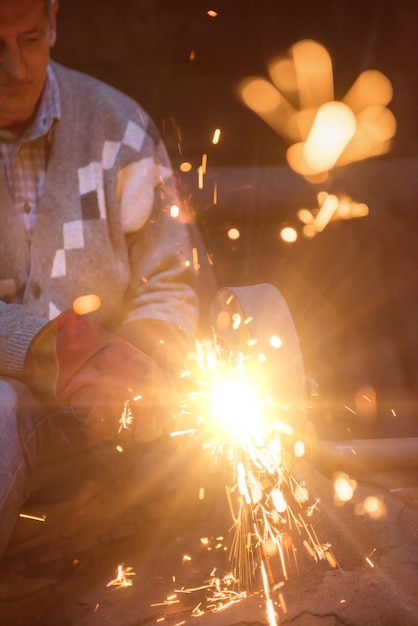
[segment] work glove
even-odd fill
[[[24,381],[40,395],[44,401],[70,407],[83,423],[102,439],[111,439],[121,432],[130,431],[135,439],[144,442],[152,441],[163,434],[175,405],[175,389],[172,379],[148,356],[123,339],[108,332],[85,315],[78,315],[72,309],[61,314],[42,328],[32,340],[26,355],[24,367]]]

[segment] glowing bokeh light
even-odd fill
[[[296,128],[295,115],[296,111],[289,102],[267,79],[259,77],[250,77],[241,81],[238,87],[240,97],[244,103],[268,124],[278,133],[290,140],[297,140],[299,135]]]
[[[304,40],[296,43],[290,48],[288,57],[273,60],[268,67],[271,82],[262,76],[251,76],[241,81],[237,90],[242,101],[290,144],[286,154],[289,167],[312,183],[323,183],[327,180],[329,171],[335,167],[363,159],[380,155],[389,151],[392,139],[396,132],[396,120],[392,112],[386,108],[393,96],[392,86],[388,78],[377,70],[363,71],[341,101],[336,101],[334,95],[332,61],[326,48],[319,43],[311,40]],[[293,106],[291,102],[298,102],[298,109]]]
[[[76,314],[82,315],[90,313],[95,311],[99,309],[101,305],[101,300],[99,296],[95,294],[89,294],[76,298],[73,302],[73,309]]]
[[[272,347],[276,349],[280,348],[282,345],[282,341],[280,337],[276,335],[274,335],[269,338],[269,343],[271,346]]]
[[[357,116],[357,129],[355,134],[344,151],[339,161],[340,166],[356,161],[386,153],[390,146],[390,141],[395,135],[397,126],[395,117],[389,109],[379,105],[375,105],[361,111]]]
[[[212,140],[212,144],[216,145],[217,144],[218,144],[220,137],[221,131],[218,127],[217,129],[215,129]]]
[[[393,89],[390,80],[382,73],[376,70],[368,70],[361,73],[358,77],[355,82],[344,97],[343,102],[356,114],[371,106],[379,105],[386,106],[391,102],[393,95]]]
[[[320,204],[320,208],[316,216],[313,224],[316,232],[322,232],[326,226],[334,215],[338,208],[338,197],[332,194],[325,194],[324,198],[318,195],[318,200]]]
[[[192,164],[189,162],[184,162],[180,164],[179,169],[184,173],[190,172],[192,169]]]
[[[296,93],[298,86],[294,63],[291,59],[285,58],[273,60],[269,65],[268,70],[273,83],[279,91],[290,94]]]
[[[241,88],[241,96],[244,102],[255,112],[261,114],[275,111],[280,105],[282,99],[280,94],[268,80],[261,78],[251,78],[243,82]]]
[[[230,228],[227,234],[229,239],[234,240],[235,240],[239,239],[240,235],[240,231],[236,228]]]
[[[281,490],[276,488],[271,490],[271,497],[275,508],[279,513],[283,513],[286,511],[287,507],[287,503],[283,494]]]
[[[216,322],[216,327],[217,327],[219,331],[224,331],[228,329],[231,323],[231,318],[230,314],[226,311],[221,311],[217,313]]]
[[[241,314],[235,313],[232,315],[232,327],[235,331],[236,330],[240,327],[242,320]]]
[[[335,502],[340,503],[344,503],[349,501],[353,498],[354,492],[356,488],[356,481],[350,479],[348,475],[343,473],[335,475],[333,482]]]
[[[280,238],[284,241],[288,243],[292,243],[296,241],[298,236],[296,231],[294,228],[290,227],[285,227],[281,229],[280,234]]]
[[[374,420],[377,416],[377,401],[376,392],[373,387],[368,385],[369,386],[364,386],[358,389],[355,394],[355,406],[356,412],[362,420],[366,421],[366,422]]]
[[[314,217],[311,212],[307,209],[300,209],[297,213],[297,215],[301,222],[305,224],[307,224],[311,223],[314,219]]]
[[[303,441],[299,440],[294,443],[294,453],[297,458],[300,458],[304,456],[305,452],[305,446]]]
[[[299,100],[301,109],[316,109],[325,103],[333,100],[334,96],[332,65],[331,58],[326,48],[317,42],[310,40],[303,40],[293,45],[291,51],[294,63],[299,95]]]
[[[308,224],[303,227],[303,233],[304,237],[308,239],[312,239],[316,234],[315,228],[310,224]]]
[[[201,165],[197,168],[198,178],[198,187],[199,189],[203,189],[204,185],[204,173],[202,165]]]
[[[296,501],[300,504],[307,502],[309,499],[309,493],[307,488],[306,487],[299,484],[296,488],[294,492],[294,496]]]
[[[170,214],[172,218],[178,218],[180,214],[180,208],[177,206],[179,205],[172,205],[170,208]]]
[[[312,126],[303,149],[304,156],[307,164],[311,167],[314,172],[320,172],[332,169],[348,144],[354,135],[356,128],[356,119],[353,113],[348,106],[340,102],[329,102],[319,107]]]
[[[373,519],[379,519],[387,515],[387,508],[385,504],[381,498],[375,497],[373,496],[369,496],[364,499],[363,505],[365,512]]]

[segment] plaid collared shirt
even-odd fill
[[[36,218],[37,210],[44,187],[49,151],[52,139],[53,129],[60,119],[60,103],[58,82],[52,69],[49,65],[47,73],[45,84],[35,118],[31,124],[20,137],[5,129],[0,129],[0,168],[4,170],[9,192],[14,201],[15,207],[22,219],[29,236],[31,238]]]

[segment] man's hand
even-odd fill
[[[79,315],[71,311],[66,311],[43,327],[32,340],[25,361],[25,381],[48,401],[53,401],[61,405],[70,406],[86,425],[103,439],[113,438],[124,425],[124,416],[135,438],[141,441],[152,441],[162,434],[175,404],[174,386],[168,375],[149,357],[124,340],[107,332],[99,325],[93,322],[85,315]],[[127,400],[132,416],[132,421],[124,412]]]

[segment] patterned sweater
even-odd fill
[[[0,169],[0,375],[21,378],[24,359],[30,340],[46,322],[72,306],[74,299],[82,295],[97,294],[103,303],[93,318],[113,332],[125,323],[143,319],[154,319],[169,322],[181,328],[189,338],[193,336],[197,318],[197,299],[193,286],[194,280],[191,247],[185,220],[169,209],[178,202],[169,159],[156,129],[148,116],[133,100],[97,80],[53,63],[59,85],[61,101],[61,121],[55,129],[44,188],[31,245],[9,194],[3,173]]]

